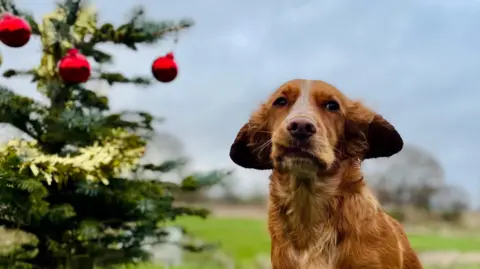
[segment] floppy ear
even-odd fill
[[[368,145],[368,149],[366,153],[364,158],[366,159],[384,157],[389,157],[399,152],[403,147],[403,140],[400,135],[392,125],[386,120],[382,116],[375,114],[372,120],[368,126],[368,130],[366,134]]]
[[[257,132],[253,131],[248,123],[241,128],[232,145],[230,151],[230,157],[234,163],[245,168],[248,168],[261,170],[272,169],[272,164],[270,160],[271,145],[267,144],[270,138],[268,137],[267,133]]]

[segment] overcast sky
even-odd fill
[[[444,167],[448,182],[467,188],[478,205],[480,188],[479,156],[480,148],[480,0],[406,0],[402,1],[290,0],[235,1],[231,0],[174,1],[152,0],[102,0],[97,3],[102,21],[122,22],[135,2],[147,6],[149,16],[160,19],[194,18],[196,26],[183,34],[174,50],[180,69],[178,79],[169,84],[157,84],[147,89],[139,90],[129,86],[114,87],[110,93],[113,108],[141,108],[168,118],[164,128],[179,136],[185,143],[185,150],[194,158],[193,166],[199,169],[235,167],[228,157],[228,150],[237,132],[253,110],[279,85],[292,78],[322,79],[335,85],[351,97],[361,99],[388,119],[397,127],[406,142],[417,145],[436,155]],[[158,47],[142,48],[136,53],[120,47],[115,48],[116,64],[109,68],[122,71],[127,74],[149,74],[152,60],[172,49],[172,42],[167,41]],[[38,39],[34,39],[26,47],[19,49],[0,48],[4,60],[2,68],[27,68],[39,62],[40,50]],[[245,193],[266,189],[268,182],[266,173],[236,168],[240,190]],[[18,6],[35,13],[37,18],[53,9],[53,1],[41,0],[17,0]],[[33,86],[24,81],[1,79],[1,83],[12,86],[17,92],[38,97]]]

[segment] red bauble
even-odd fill
[[[173,53],[168,53],[168,54],[162,57],[157,58],[153,63],[152,66],[152,71],[153,75],[158,81],[166,83],[169,82],[173,81],[176,77],[178,73],[178,68],[176,63],[174,59]]]
[[[68,84],[75,84],[87,82],[89,78],[91,73],[91,68],[89,63],[85,56],[80,53],[77,49],[70,49],[67,54],[59,61],[58,66],[59,70],[59,74],[63,81]]]
[[[31,36],[31,28],[29,24],[23,19],[19,17],[15,16],[11,14],[4,14],[0,19],[0,40],[6,45],[10,47],[15,47],[15,48],[24,46],[29,40]]]

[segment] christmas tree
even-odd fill
[[[40,36],[43,56],[38,66],[29,70],[4,70],[3,77],[24,76],[30,78],[37,88],[49,101],[48,105],[18,94],[0,85],[0,122],[10,124],[27,134],[32,140],[13,140],[0,148],[0,225],[12,229],[19,229],[32,235],[36,238],[8,257],[0,257],[0,266],[42,268],[93,268],[94,264],[105,266],[145,259],[148,255],[141,249],[145,237],[154,237],[161,241],[165,234],[162,224],[181,215],[207,216],[206,209],[175,206],[173,193],[180,191],[192,191],[215,183],[226,174],[219,171],[185,177],[178,185],[157,179],[163,174],[173,171],[184,163],[180,160],[172,160],[157,164],[140,163],[150,136],[154,135],[156,118],[143,111],[124,111],[116,113],[109,111],[108,98],[89,88],[82,82],[96,80],[105,81],[110,85],[125,83],[144,85],[152,83],[151,77],[127,77],[119,73],[107,73],[92,69],[89,62],[98,65],[111,63],[113,56],[97,47],[100,43],[110,43],[136,50],[139,44],[154,44],[191,26],[191,21],[167,22],[156,22],[148,19],[141,8],[135,10],[131,18],[124,25],[116,26],[108,23],[98,26],[96,11],[79,0],[66,0],[39,23],[9,0],[1,0],[0,39],[7,46],[16,47],[21,54],[21,46],[28,42],[31,35]],[[173,55],[169,55],[156,60],[152,66],[153,77],[164,82],[173,80],[177,73]],[[155,171],[155,178],[145,178],[145,171]],[[201,246],[186,246],[189,250],[200,250]],[[2,68],[6,68],[9,64],[4,62]]]

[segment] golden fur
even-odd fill
[[[271,259],[273,269],[315,269],[320,268],[343,269],[370,268],[381,269],[417,269],[422,267],[401,226],[384,212],[366,185],[361,170],[361,163],[364,159],[390,156],[402,150],[403,141],[393,126],[382,117],[358,102],[350,100],[334,87],[324,82],[298,79],[285,83],[252,115],[248,123],[242,127],[231,148],[230,156],[235,163],[246,168],[273,170],[270,179],[268,226],[272,244]],[[303,122],[313,124],[311,137],[304,141],[297,140],[289,129],[292,122]]]

